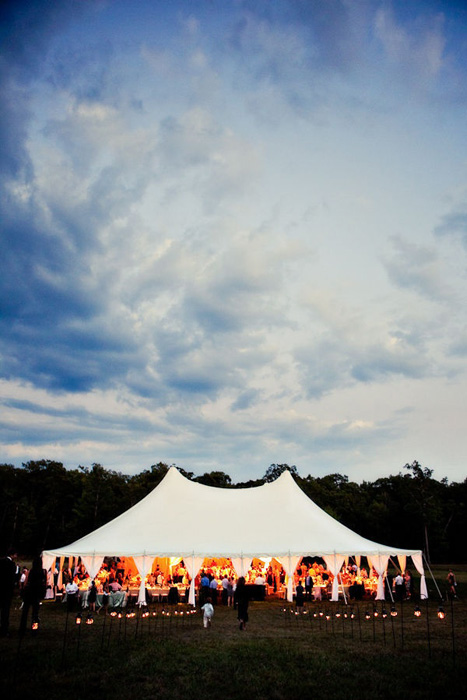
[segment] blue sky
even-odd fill
[[[161,460],[198,473],[220,469],[237,481],[262,476],[270,463],[294,463],[303,476],[339,472],[358,482],[396,473],[414,459],[434,470],[434,477],[462,481],[466,474],[465,398],[467,391],[467,118],[467,12],[462,2],[405,2],[330,0],[165,2],[116,0],[17,1],[4,4],[1,17],[0,217],[2,254],[0,258],[0,405],[1,462],[18,464],[31,459],[54,458],[71,467],[99,462],[111,469],[134,474]]]

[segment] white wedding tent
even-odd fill
[[[273,482],[251,488],[227,489],[207,486],[191,481],[182,475],[176,467],[171,467],[162,481],[146,497],[116,518],[68,546],[43,552],[44,565],[48,568],[56,557],[80,556],[91,578],[97,574],[105,556],[132,556],[141,578],[140,603],[145,599],[144,581],[151,568],[155,557],[182,557],[191,579],[189,602],[195,604],[194,580],[206,557],[230,557],[238,575],[244,575],[249,568],[252,558],[275,558],[281,563],[287,575],[287,596],[290,601],[293,596],[293,574],[303,555],[323,557],[333,576],[332,600],[338,600],[338,574],[347,556],[366,556],[378,575],[377,599],[384,599],[384,576],[390,556],[397,556],[401,569],[405,569],[406,556],[410,556],[421,577],[421,598],[428,597],[421,551],[401,549],[376,543],[360,536],[333,518],[315,504],[297,485],[289,471],[285,471]]]

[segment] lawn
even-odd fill
[[[397,618],[390,615],[391,604],[365,602],[355,605],[309,603],[305,614],[297,615],[293,606],[277,600],[251,603],[248,630],[239,631],[235,610],[217,606],[212,629],[203,629],[200,612],[188,615],[185,604],[174,607],[150,606],[150,616],[142,618],[139,612],[134,618],[94,615],[94,624],[75,624],[75,614],[67,615],[64,604],[45,601],[41,608],[41,625],[37,634],[29,631],[22,640],[17,634],[20,610],[12,609],[12,636],[0,641],[2,697],[12,698],[28,696],[80,700],[111,697],[115,700],[131,700],[136,697],[170,699],[214,694],[225,700],[236,698],[264,699],[305,698],[320,694],[337,700],[370,695],[374,698],[465,698],[467,694],[467,570],[455,567],[459,583],[459,600],[442,603],[447,616],[441,621],[437,615],[439,603],[436,590],[429,581],[430,601],[420,603],[421,617],[414,617],[415,602],[405,602],[396,606]],[[445,567],[440,567],[439,582],[445,577]],[[389,615],[383,618],[383,607]]]

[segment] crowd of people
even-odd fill
[[[60,594],[70,610],[79,608],[85,601],[91,612],[96,610],[99,595],[100,606],[105,606],[105,602],[112,593],[124,592],[127,596],[140,590],[141,578],[131,558],[106,558],[95,578],[91,580],[84,564],[80,559],[67,558],[61,571],[57,570],[57,560],[53,569],[45,570],[40,556],[34,558],[30,570],[25,566],[18,568],[16,551],[10,550],[6,556],[0,559],[0,637],[8,634],[11,602],[17,587],[21,602],[20,633],[23,634],[28,626],[28,616],[31,611],[32,628],[39,623],[39,606],[44,598],[53,598]],[[195,575],[195,587],[206,627],[210,627],[216,604],[237,608],[240,629],[245,629],[248,618],[248,602],[252,596],[252,588],[262,587],[267,594],[285,596],[286,574],[280,563],[274,559],[264,562],[258,559],[253,560],[245,576],[238,577],[230,558],[205,560],[203,568]],[[292,580],[297,610],[302,611],[305,601],[329,596],[333,577],[321,561],[304,559],[297,567]],[[152,570],[144,580],[147,590],[168,592],[176,587],[187,592],[190,580],[184,561],[180,559],[174,562],[155,559]],[[346,590],[350,598],[375,595],[378,578],[376,571],[358,566],[356,562],[348,561],[338,574],[338,581]],[[409,600],[414,597],[414,585],[411,571],[398,572],[388,584],[396,601]],[[457,582],[451,569],[447,577],[447,595],[452,598],[457,598]]]

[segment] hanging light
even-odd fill
[[[416,617],[420,617],[421,615],[421,610],[419,606],[416,606],[414,610],[414,616]]]
[[[392,617],[396,617],[397,615],[397,611],[394,605],[393,607],[392,605],[390,614]]]
[[[441,606],[438,607],[437,615],[439,619],[445,619],[445,612],[443,607]]]

